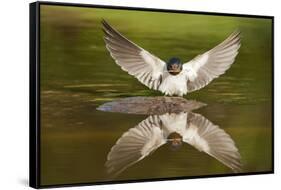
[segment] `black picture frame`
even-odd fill
[[[157,9],[153,8],[127,7],[114,6],[70,3],[50,2],[42,2],[38,1],[30,4],[29,30],[30,44],[30,71],[29,108],[29,121],[30,125],[29,132],[29,185],[34,188],[66,187],[69,186],[97,185],[102,184],[114,184],[125,183],[144,182],[170,180],[175,180],[199,178],[219,177],[248,175],[267,174],[274,174],[274,16],[253,15],[243,14],[222,13],[212,12],[204,12],[181,10]],[[232,174],[225,174],[209,175],[189,177],[175,177],[151,179],[128,180],[104,182],[74,183],[59,185],[41,185],[40,180],[41,175],[40,160],[40,89],[40,5],[51,5],[62,6],[81,7],[96,8],[115,9],[124,10],[147,11],[171,13],[183,13],[192,14],[209,15],[228,16],[254,18],[264,18],[272,20],[272,96],[272,170],[263,172],[255,172]]]

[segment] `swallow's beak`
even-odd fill
[[[170,70],[169,68],[168,72],[173,73],[178,73],[182,70],[181,69],[180,65],[176,64],[172,64],[174,65],[171,65]]]
[[[178,69],[171,69],[173,70],[168,70],[168,72],[173,73],[178,73],[182,70]]]
[[[171,142],[173,146],[177,146],[181,144],[182,143],[180,138],[176,138],[171,140],[173,141]]]

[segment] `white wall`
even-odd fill
[[[28,189],[28,93],[28,42],[29,38],[28,33],[28,1],[21,0],[2,0],[0,6],[1,11],[0,24],[0,49],[0,119],[0,127],[1,131],[0,136],[0,189],[7,190]],[[180,9],[203,11],[221,12],[250,14],[271,15],[275,16],[275,50],[276,54],[275,59],[275,71],[276,75],[275,96],[276,97],[275,106],[276,115],[280,113],[280,88],[278,88],[278,83],[281,79],[280,68],[280,41],[281,27],[280,29],[281,10],[277,0],[181,0],[68,0],[77,3],[101,4],[157,8]],[[280,148],[275,150],[275,155],[276,174],[272,175],[266,175],[201,179],[184,180],[133,184],[111,185],[107,185],[91,187],[76,187],[70,189],[102,189],[107,190],[124,189],[128,190],[132,188],[136,190],[160,188],[164,190],[179,189],[206,189],[210,188],[234,190],[241,189],[250,188],[255,190],[272,188],[281,184],[280,167],[279,160]],[[275,128],[275,147],[280,147],[280,118],[276,117]]]

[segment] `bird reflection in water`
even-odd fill
[[[210,121],[200,114],[182,110],[181,112],[173,113],[162,113],[158,115],[151,115],[134,127],[125,132],[117,141],[110,151],[107,156],[107,160],[105,164],[108,173],[116,177],[118,175],[129,167],[135,164],[150,155],[160,147],[165,144],[169,144],[172,150],[178,150],[182,147],[183,143],[187,143],[197,149],[198,151],[203,152],[214,158],[226,166],[232,169],[233,173],[241,172],[241,158],[238,150],[232,138],[221,128]],[[196,104],[193,102],[188,101],[189,105],[193,105],[197,109],[200,102]],[[115,108],[119,106],[118,102],[114,104]],[[106,111],[110,111],[107,103]],[[126,106],[123,100],[122,107]],[[133,108],[137,110],[137,106]],[[179,105],[174,104],[175,105],[179,107]]]

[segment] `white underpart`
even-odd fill
[[[172,113],[171,114],[167,113],[165,114],[160,116],[160,118],[162,122],[164,128],[163,129],[165,138],[167,138],[167,136],[173,132],[176,132],[182,136],[185,134],[186,127],[187,115],[189,113],[185,113],[183,112],[178,114]]]
[[[180,72],[180,73],[176,75],[172,75],[168,73],[167,74],[164,78],[163,76],[163,80],[160,86],[159,85],[159,90],[166,95],[171,95],[169,96],[175,95],[182,96],[187,93],[187,76],[183,73],[185,72]]]

